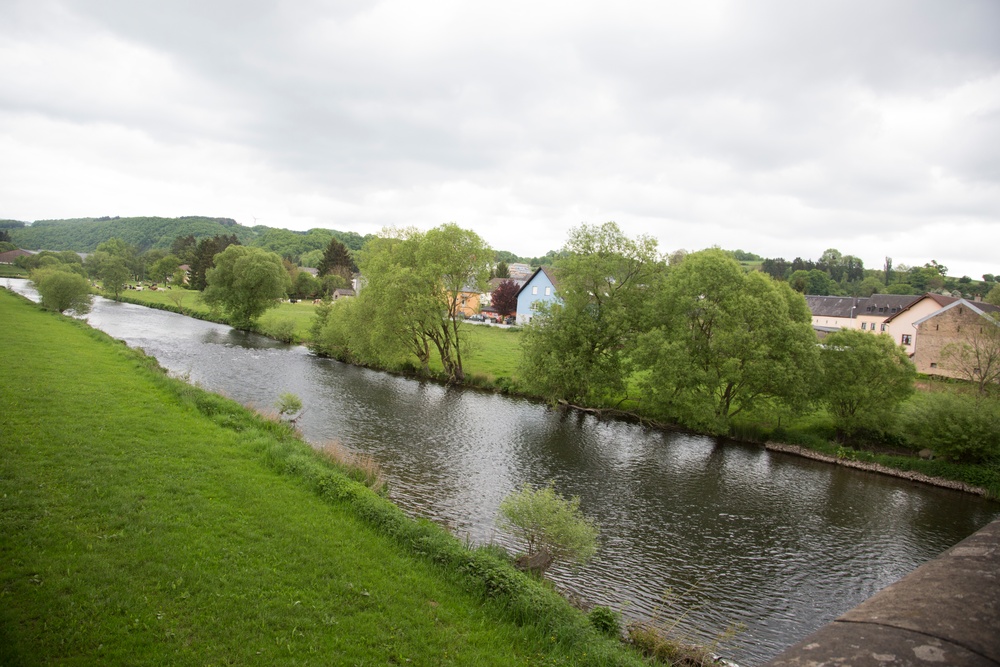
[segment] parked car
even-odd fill
[[[470,316],[466,319],[469,321],[479,322],[483,322],[486,320],[485,316],[484,316],[480,314],[475,314]]]

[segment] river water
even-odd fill
[[[283,391],[299,395],[306,409],[298,425],[312,444],[336,439],[353,450],[373,454],[389,477],[391,498],[408,512],[435,520],[469,542],[514,545],[494,527],[499,501],[522,484],[543,485],[553,480],[560,494],[580,496],[582,510],[601,525],[599,556],[584,569],[554,568],[550,575],[567,595],[620,609],[626,618],[670,624],[704,642],[737,622],[746,628],[718,652],[744,665],[760,664],[999,516],[1000,505],[969,495],[767,451],[761,447],[690,434],[663,432],[571,412],[555,411],[529,401],[402,378],[316,357],[304,349],[171,313],[97,299],[87,320],[94,326],[156,357],[166,369],[243,403],[270,409]],[[5,281],[15,291],[32,295],[26,281]]]

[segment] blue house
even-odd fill
[[[516,321],[518,325],[523,325],[528,323],[535,312],[538,303],[543,302],[551,303],[557,301],[554,273],[551,268],[541,267],[533,272],[517,293],[517,300]]]

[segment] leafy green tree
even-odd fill
[[[174,276],[181,264],[180,260],[176,255],[169,254],[154,262],[150,267],[148,273],[151,280],[160,283],[165,283]]]
[[[873,294],[880,294],[885,293],[886,286],[876,276],[870,276],[863,279],[855,288],[855,296],[865,297],[869,297]]]
[[[1000,306],[1000,282],[992,287],[985,297],[984,296],[984,301],[993,305]]]
[[[572,230],[563,251],[564,257],[557,268],[559,303],[541,306],[523,335],[522,374],[534,389],[551,400],[560,399],[595,402],[624,394],[627,380],[633,369],[632,356],[652,282],[664,268],[657,253],[657,240],[647,236],[631,239],[625,236],[614,222],[598,226],[582,226]]]
[[[509,264],[503,261],[499,261],[496,266],[494,273],[494,277],[506,279],[510,279],[509,268]]]
[[[291,286],[289,277],[279,256],[261,249],[237,245],[230,245],[215,257],[215,265],[206,275],[207,286],[203,294],[203,301],[214,308],[219,307],[226,313],[233,325],[239,328],[250,328],[259,316],[279,303],[287,294]]]
[[[122,259],[116,256],[112,256],[102,263],[99,276],[102,281],[105,292],[109,292],[113,294],[115,299],[118,299],[131,276],[131,272]]]
[[[595,523],[585,517],[580,509],[580,499],[576,497],[566,499],[555,491],[554,484],[536,489],[526,484],[518,491],[509,495],[500,502],[498,522],[502,529],[510,531],[525,543],[527,551],[526,557],[519,560],[520,565],[541,575],[554,561],[567,560],[580,564],[588,562],[596,552],[599,530]]]
[[[897,407],[913,393],[916,370],[904,348],[895,344],[892,338],[886,335],[876,335],[856,330],[843,329],[827,336],[823,341],[820,357],[822,366],[821,399],[834,418],[840,437],[852,437],[861,432],[886,432],[892,423]]]
[[[652,300],[650,328],[642,337],[638,360],[647,370],[639,381],[652,414],[678,420],[687,426],[715,432],[726,432],[730,419],[764,401],[776,401],[797,409],[810,397],[818,372],[816,338],[811,326],[811,317],[804,298],[784,283],[778,283],[762,272],[745,273],[737,263],[717,248],[690,254],[680,266],[672,270],[648,297]]]
[[[424,233],[414,229],[399,230],[389,229],[367,243],[358,258],[365,285],[351,306],[339,310],[349,318],[359,318],[346,330],[343,317],[329,317],[320,328],[325,345],[364,363],[371,362],[390,366],[411,355],[415,356],[422,371],[429,375],[431,352],[437,352],[449,381],[461,381],[464,377],[462,358],[465,345],[459,308],[461,294],[466,290],[485,291],[493,252],[477,234],[449,223]]]
[[[68,310],[72,310],[78,314],[84,314],[89,312],[91,304],[90,286],[86,278],[76,272],[69,270],[62,266],[51,266],[37,269],[30,274],[30,278],[39,293],[43,307],[62,313]]]
[[[302,299],[311,298],[322,289],[320,281],[307,271],[298,271],[292,283],[292,294],[297,298]]]

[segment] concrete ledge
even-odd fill
[[[808,637],[767,664],[773,667],[843,665],[891,667],[915,665],[1000,667],[1000,521],[995,521]]]

